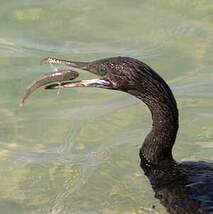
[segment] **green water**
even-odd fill
[[[124,93],[95,89],[81,89],[63,90],[58,97],[56,92],[40,90],[31,97],[23,108],[18,107],[20,96],[27,85],[41,74],[52,71],[48,65],[40,66],[39,61],[44,57],[50,56],[80,60],[87,60],[118,55],[135,57],[149,64],[167,80],[177,99],[180,112],[180,129],[173,153],[177,160],[200,160],[213,161],[213,19],[213,1],[207,0],[132,0],[82,0],[46,1],[36,0],[7,1],[1,0],[0,15],[0,209],[2,214],[39,214],[102,213],[107,214],[116,213],[167,213],[155,198],[150,185],[139,166],[138,150],[146,134],[150,130],[151,119],[148,110],[139,100]],[[82,73],[81,78],[93,78],[90,74]]]

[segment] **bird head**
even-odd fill
[[[96,75],[98,77],[95,79],[85,80],[71,81],[65,82],[61,84],[63,88],[82,87],[95,87],[108,89],[117,90],[128,92],[130,90],[134,89],[135,85],[138,80],[138,75],[142,76],[142,72],[140,68],[141,64],[146,65],[136,59],[125,57],[113,57],[111,58],[107,58],[88,62],[72,61],[68,61],[50,58],[46,58],[43,62],[44,63],[58,64],[62,64],[72,68],[85,70]],[[46,85],[46,89],[54,89],[59,87],[58,84],[51,84],[47,86]]]
[[[94,87],[122,91],[130,94],[138,98],[147,104],[151,108],[149,109],[155,108],[156,103],[168,105],[173,106],[176,110],[176,102],[172,92],[166,82],[150,67],[144,63],[136,59],[128,57],[122,57],[114,57],[97,60],[89,62],[74,61],[68,60],[61,60],[53,58],[47,58],[42,61],[42,63],[51,64],[60,64],[68,67],[71,72],[73,68],[78,69],[85,70],[96,75],[97,77],[96,79],[82,80],[74,80],[63,82],[59,85],[58,83],[49,84],[44,88],[47,89],[68,88],[79,87]]]

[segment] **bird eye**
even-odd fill
[[[99,67],[99,74],[102,76],[106,75],[107,71],[106,67],[102,65],[102,66]]]

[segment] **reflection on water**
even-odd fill
[[[1,2],[0,15],[0,64],[1,68],[0,83],[0,202],[1,212],[6,214],[19,213],[126,213],[165,213],[165,210],[154,197],[153,192],[139,165],[138,151],[143,139],[150,127],[150,116],[146,107],[134,98],[122,93],[91,89],[86,90],[82,89],[63,90],[59,97],[55,92],[40,90],[31,97],[24,108],[19,109],[18,105],[20,96],[24,88],[36,77],[52,69],[47,66],[39,66],[40,58],[51,56],[86,60],[110,56],[122,55],[136,57],[151,65],[169,82],[178,100],[181,126],[173,155],[179,160],[212,160],[213,126],[212,120],[213,110],[212,87],[213,53],[213,3],[206,0],[190,0],[130,1],[103,1],[67,0],[62,2],[54,1],[11,1]],[[91,74],[81,73],[85,79]]]

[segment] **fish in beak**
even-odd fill
[[[49,58],[44,58],[41,62],[41,64],[45,64],[60,65],[67,67],[67,69],[60,69],[55,72],[52,72],[44,75],[39,78],[29,85],[22,95],[20,105],[21,106],[25,103],[26,99],[36,90],[41,87],[46,86],[45,89],[56,89],[63,88],[86,87],[92,87],[105,88],[109,88],[113,89],[112,84],[107,78],[105,78],[106,73],[102,67],[100,65],[101,62],[97,61],[89,62],[85,62],[65,60],[53,58],[47,57]],[[79,76],[79,74],[76,70],[76,69],[80,70],[84,70],[92,73],[97,75],[99,77],[95,79],[85,80],[72,81],[75,79]]]
[[[106,88],[110,88],[111,84],[111,82],[106,79],[103,78],[103,73],[100,73],[98,61],[88,62],[72,61],[68,60],[64,60],[48,57],[50,58],[46,58],[41,61],[42,64],[48,64],[61,65],[66,66],[72,69],[72,68],[77,69],[84,70],[92,73],[96,75],[99,78],[86,80],[70,81],[62,82],[60,85],[56,83],[51,84],[46,86],[45,89],[53,89],[64,88],[83,87],[91,87]]]

